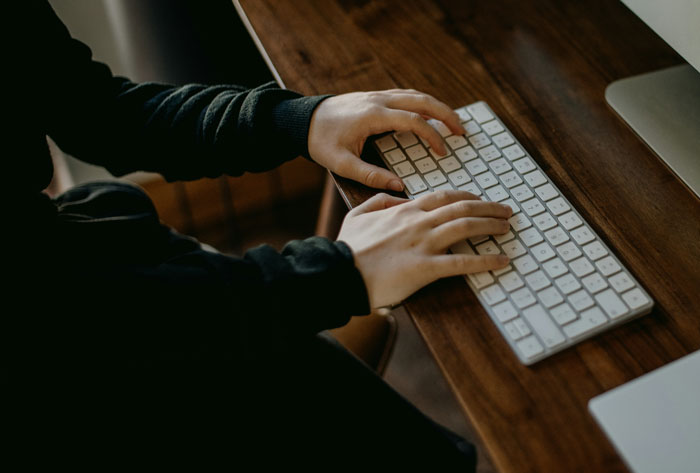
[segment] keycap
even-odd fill
[[[454,150],[468,145],[468,143],[466,139],[462,136],[458,135],[451,135],[453,136],[448,136],[445,140],[450,147]]]
[[[486,190],[486,194],[489,200],[495,202],[499,202],[508,198],[509,196],[508,192],[500,185],[496,186]]]
[[[491,172],[487,172],[479,175],[475,177],[475,181],[483,188],[481,189],[487,189],[487,188],[495,185],[499,182],[495,176]]]
[[[399,143],[403,148],[407,148],[419,142],[416,136],[412,132],[408,131],[398,132],[394,136]]]
[[[516,345],[519,351],[525,359],[530,359],[535,357],[543,352],[543,348],[539,342],[534,336],[530,336],[518,342]]]
[[[529,247],[534,245],[543,241],[543,237],[537,229],[533,228],[529,228],[520,232],[519,236],[523,243]]]
[[[574,243],[570,242],[564,244],[557,247],[556,249],[559,254],[563,260],[568,262],[574,259],[579,257],[582,253]]]
[[[480,123],[483,123],[494,119],[494,117],[488,109],[481,103],[475,103],[475,104],[467,106],[467,110],[476,121]]]
[[[493,283],[494,279],[488,271],[483,272],[468,274],[468,278],[477,289],[481,288]]]
[[[511,191],[513,195],[517,201],[522,202],[529,199],[535,195],[531,191],[527,185],[523,184],[512,189]]]
[[[418,171],[424,174],[433,170],[437,169],[437,165],[433,159],[429,157],[419,160],[414,163]]]
[[[650,301],[638,287],[626,293],[622,294],[622,297],[625,302],[631,309],[636,309],[646,304]]]
[[[508,242],[504,243],[501,247],[503,251],[508,257],[512,259],[527,253],[527,250],[519,240],[515,239]]]
[[[615,259],[610,256],[608,256],[594,263],[598,270],[605,276],[609,276],[616,273],[622,269]]]
[[[515,187],[523,182],[519,175],[515,171],[511,171],[500,176],[502,182],[509,188]]]
[[[389,164],[393,165],[405,160],[406,160],[406,156],[401,149],[397,148],[384,154],[385,157]]]
[[[441,160],[437,163],[444,172],[449,173],[459,169],[462,170],[462,166],[456,158],[451,156]]]
[[[569,263],[570,268],[577,277],[582,277],[594,271],[594,267],[587,258],[582,257]]]
[[[456,187],[458,187],[471,181],[469,174],[465,170],[460,168],[460,169],[449,174],[448,173],[448,178],[452,184]]]
[[[471,161],[466,164],[466,168],[472,176],[477,175],[488,170],[488,166],[480,159],[476,159]]]
[[[560,227],[556,227],[545,232],[545,236],[550,243],[555,246],[567,242],[569,239],[569,235]]]
[[[536,259],[540,262],[542,262],[554,257],[555,253],[549,244],[544,242],[532,248],[532,253]]]
[[[569,294],[581,288],[581,285],[577,279],[571,274],[567,274],[559,278],[555,279],[555,283],[560,290],[565,294]]]
[[[467,133],[467,136],[473,135],[478,133],[481,132],[481,127],[473,120],[471,120],[464,124],[464,127]]]
[[[503,291],[497,284],[495,284],[481,290],[481,294],[484,299],[488,304],[493,305],[506,299],[505,293]]]
[[[619,318],[629,312],[629,310],[625,304],[612,289],[607,289],[594,297],[600,306],[611,319]]]
[[[426,181],[433,187],[435,187],[441,184],[446,182],[447,180],[446,176],[440,170],[436,170],[428,173],[424,175]]]
[[[477,185],[473,183],[470,183],[459,187],[459,190],[461,190],[469,192],[477,196],[481,195],[482,193],[480,189]]]
[[[525,279],[530,287],[535,291],[538,291],[550,285],[551,283],[549,279],[542,270],[538,270],[526,276]]]
[[[517,272],[513,271],[499,277],[499,282],[508,292],[512,292],[524,286],[524,282],[518,274]]]
[[[631,279],[627,273],[623,272],[610,277],[609,280],[610,285],[619,293],[622,293],[631,288],[635,286],[634,282]]]
[[[598,240],[583,246],[583,250],[590,259],[594,261],[607,255],[608,253],[604,246]]]
[[[556,325],[547,314],[545,310],[540,305],[536,305],[523,311],[523,316],[532,327],[534,331],[544,343],[548,347],[553,347],[565,342],[565,337]]]
[[[578,216],[572,211],[565,214],[559,217],[559,221],[566,230],[571,230],[581,225],[583,223]]]
[[[383,137],[376,140],[376,144],[381,152],[385,152],[392,149],[398,147],[395,141],[391,135],[388,135]]]
[[[497,121],[495,120],[491,120],[493,121],[487,122],[482,124],[482,128],[487,134],[492,135],[502,132],[504,129],[502,125]]]
[[[576,319],[576,312],[566,303],[560,305],[550,309],[550,314],[555,321],[561,326],[566,324]]]
[[[477,253],[481,255],[491,255],[500,254],[500,251],[496,244],[491,241],[486,242],[481,244],[476,247]]]
[[[559,304],[564,301],[563,297],[555,287],[550,287],[545,289],[538,292],[537,295],[541,301],[544,306],[548,308]]]
[[[501,303],[494,306],[493,310],[499,321],[506,322],[518,316],[518,312],[509,300]]]
[[[538,266],[534,259],[528,254],[518,258],[512,261],[513,264],[520,273],[524,275],[536,270]]]
[[[502,244],[514,238],[514,235],[512,231],[508,231],[508,232],[502,235],[494,235],[494,238],[497,243]]]
[[[545,208],[537,198],[533,198],[526,201],[521,204],[524,211],[530,216],[535,216],[540,214],[544,212]]]
[[[427,156],[428,154],[427,150],[420,144],[415,145],[410,147],[405,150],[409,158],[413,161],[415,161],[419,159]]]
[[[409,192],[414,195],[427,190],[428,188],[426,184],[420,176],[416,174],[403,178],[403,182]]]
[[[559,195],[558,193],[551,184],[545,184],[535,188],[535,192],[541,200],[546,201],[550,200]]]
[[[537,170],[524,175],[523,177],[530,187],[534,188],[543,184],[547,182],[546,178],[541,171]]]
[[[526,155],[525,154],[521,147],[515,144],[508,147],[502,149],[503,155],[512,162]]]
[[[454,151],[456,156],[463,163],[473,159],[478,156],[475,150],[471,146],[467,146]]]
[[[502,158],[499,158],[489,163],[491,168],[496,174],[500,175],[506,172],[511,170],[512,168],[508,161]]]
[[[550,278],[555,278],[559,276],[568,272],[568,267],[560,258],[556,257],[555,258],[545,262],[541,265]]]
[[[489,145],[479,149],[479,155],[487,161],[491,161],[496,159],[500,157],[501,155],[500,151],[493,145]]]
[[[498,147],[503,148],[508,146],[514,143],[514,140],[510,134],[506,132],[501,133],[496,135],[492,137],[492,140]]]
[[[522,174],[526,173],[537,168],[530,158],[525,157],[514,162],[513,165],[518,172]]]
[[[563,198],[560,197],[549,201],[546,204],[548,208],[552,214],[558,216],[570,210],[569,206]]]
[[[571,236],[574,241],[580,245],[583,245],[595,239],[595,237],[589,228],[585,226],[580,227],[575,229],[570,232]]]
[[[533,304],[537,301],[536,300],[533,294],[528,288],[524,287],[511,293],[511,298],[517,307],[521,309]]]
[[[581,314],[580,318],[564,326],[563,329],[564,333],[569,337],[574,339],[580,337],[602,325],[607,324],[607,318],[600,309],[596,307]]]
[[[594,305],[594,300],[590,296],[585,290],[581,290],[577,292],[568,296],[568,301],[577,311],[581,311],[593,305]]]
[[[490,144],[491,142],[487,135],[483,132],[469,137],[469,141],[472,145],[477,150]]]
[[[534,217],[533,220],[536,226],[542,231],[544,231],[554,227],[558,224],[552,215],[545,211],[545,212]]]
[[[398,164],[393,167],[394,171],[398,177],[404,177],[410,174],[415,173],[415,169],[408,160]]]

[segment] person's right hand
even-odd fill
[[[422,287],[440,278],[502,268],[510,261],[506,255],[480,255],[446,254],[447,249],[456,242],[480,235],[505,234],[509,229],[508,218],[513,214],[510,207],[499,203],[482,201],[473,194],[463,191],[438,191],[412,200],[379,194],[350,211],[344,221],[337,239],[346,243],[352,250],[356,265],[364,279],[372,308],[386,307],[400,302]]]

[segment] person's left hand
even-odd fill
[[[384,91],[348,93],[329,98],[321,102],[312,115],[308,139],[309,156],[316,162],[341,176],[349,178],[371,187],[399,191],[403,190],[403,183],[397,176],[387,169],[370,164],[362,160],[360,156],[366,140],[369,136],[393,130],[400,131],[411,131],[428,142],[433,149],[444,154],[445,146],[443,139],[437,131],[426,122],[426,118],[432,118],[442,121],[454,134],[465,134],[457,114],[447,105],[428,95],[414,90],[393,89]]]

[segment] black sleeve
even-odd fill
[[[93,61],[88,47],[73,38],[46,2],[28,2],[37,8],[31,12],[32,28],[40,41],[27,42],[25,56],[29,62],[32,97],[26,105],[37,108],[32,114],[41,116],[47,133],[65,151],[82,160],[105,167],[117,176],[137,170],[159,172],[169,180],[215,177],[222,174],[239,175],[246,171],[265,171],[300,155],[308,155],[307,144],[308,127],[315,107],[325,96],[303,97],[294,92],[281,89],[270,83],[251,90],[231,85],[208,86],[195,84],[178,87],[151,83],[135,84],[123,78],[113,76],[106,65]]]

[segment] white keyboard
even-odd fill
[[[411,132],[394,133],[374,139],[374,145],[384,161],[404,182],[408,196],[413,199],[433,190],[456,189],[470,191],[483,199],[507,204],[513,208],[510,231],[505,235],[475,237],[451,247],[452,253],[485,254],[505,253],[512,260],[507,268],[468,275],[466,280],[489,315],[522,363],[529,365],[614,326],[649,312],[654,301],[585,221],[489,107],[482,101],[456,110],[466,130],[466,135],[453,135],[442,122],[430,121],[447,142],[448,155],[441,156]]]

